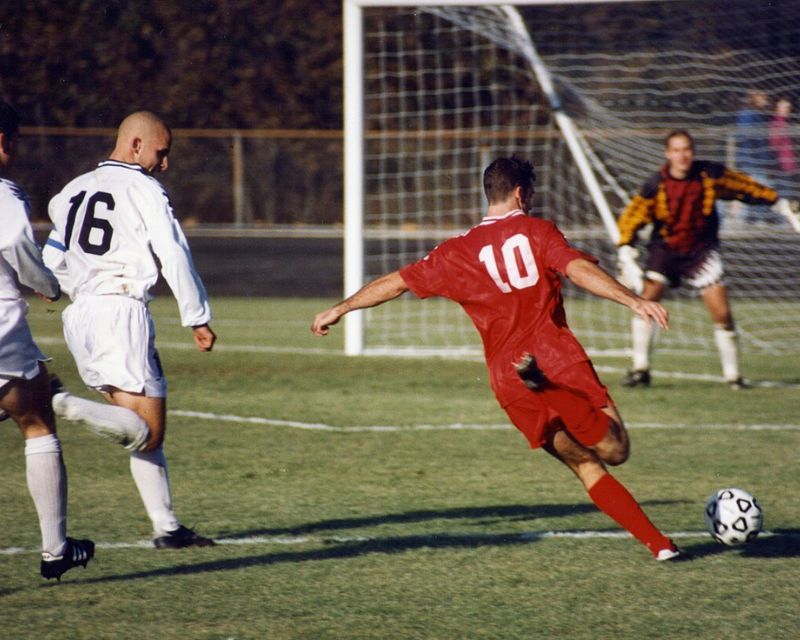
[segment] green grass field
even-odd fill
[[[800,356],[745,359],[747,375],[779,384],[736,393],[715,382],[673,377],[655,380],[651,390],[621,389],[622,360],[596,361],[631,430],[633,455],[615,474],[632,490],[656,524],[697,557],[693,562],[662,566],[593,506],[571,474],[541,451],[531,452],[494,403],[481,362],[343,357],[341,328],[326,339],[313,338],[308,328],[314,314],[330,301],[217,299],[214,304],[219,345],[210,355],[194,352],[189,331],[179,326],[174,302],[164,297],[155,304],[161,355],[170,383],[168,453],[176,510],[183,522],[220,541],[216,548],[158,551],[149,544],[150,526],[130,478],[126,453],[71,422],[59,424],[70,481],[70,533],[97,541],[97,556],[87,569],[72,569],[57,585],[38,576],[38,526],[25,484],[22,440],[13,424],[2,422],[0,633],[1,638],[315,639],[610,638],[791,638],[800,634],[797,581],[800,570],[800,493],[798,483]],[[702,514],[705,497],[722,486],[741,486],[761,498],[768,533],[743,549],[729,549],[714,543],[704,530]],[[53,361],[49,366],[76,392],[87,397],[61,340],[59,308],[33,300],[30,319],[36,336]]]

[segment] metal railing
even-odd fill
[[[174,129],[169,172],[157,176],[169,192],[177,215],[184,225],[203,224],[232,224],[237,226],[294,224],[299,225],[339,224],[342,220],[342,134],[340,130],[300,130]],[[34,221],[46,220],[48,200],[74,177],[93,168],[98,162],[108,157],[114,145],[115,130],[98,128],[26,127],[22,131],[21,152],[11,177],[30,193]]]

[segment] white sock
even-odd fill
[[[149,436],[149,430],[144,420],[132,410],[123,407],[92,401],[65,392],[56,394],[52,398],[53,409],[58,417],[73,421],[80,421],[88,425],[94,433],[121,445],[129,450],[135,451],[146,444]]]
[[[654,331],[652,323],[648,326],[647,321],[635,315],[631,321],[632,340],[633,350],[633,369],[637,371],[645,370],[649,370],[650,366],[650,357],[654,336]]]
[[[56,434],[50,434],[25,440],[26,474],[29,491],[33,499],[39,520],[42,540],[42,552],[57,557],[62,556],[66,548],[67,498],[67,482],[66,471],[62,456],[60,442]]]
[[[179,527],[179,523],[173,511],[171,493],[167,469],[167,464],[162,446],[151,452],[135,452],[131,454],[130,461],[131,472],[147,512],[153,524],[153,528],[156,535],[162,535]]]
[[[728,382],[737,380],[740,376],[738,357],[738,338],[736,330],[730,330],[720,326],[716,326],[714,332],[715,341],[720,354],[723,376]]]

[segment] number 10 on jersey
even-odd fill
[[[483,246],[478,255],[479,259],[484,265],[489,275],[500,290],[504,293],[509,293],[514,289],[525,289],[533,286],[539,281],[539,274],[529,239],[523,234],[516,234],[505,241],[500,249],[508,281],[504,280],[500,273],[496,259],[494,245]]]

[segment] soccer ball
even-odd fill
[[[729,546],[735,546],[743,544],[755,538],[762,529],[763,521],[763,514],[757,499],[746,491],[736,488],[725,488],[717,491],[709,497],[706,503],[704,515],[706,527],[711,535],[716,541]]]

